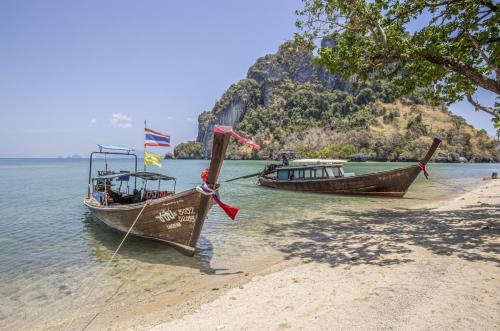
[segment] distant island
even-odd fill
[[[211,151],[211,134],[216,124],[233,126],[241,134],[252,139],[262,146],[261,151],[257,152],[247,147],[233,143],[228,147],[228,157],[232,159],[262,159],[275,158],[280,151],[291,150],[298,157],[349,158],[356,161],[413,161],[421,158],[432,141],[433,136],[439,136],[444,140],[435,159],[442,162],[500,162],[499,143],[489,136],[485,130],[476,130],[462,118],[453,114],[444,106],[432,106],[427,103],[423,93],[415,93],[404,98],[395,99],[391,90],[384,82],[361,83],[354,78],[343,80],[317,65],[311,51],[290,41],[281,45],[277,53],[261,57],[250,67],[246,78],[230,86],[210,112],[203,112],[198,119],[199,124],[197,140],[178,144],[174,151],[175,158],[207,158]]]
[[[59,155],[57,158],[60,159],[79,159],[83,158],[79,155],[75,154],[74,155],[64,156]]]

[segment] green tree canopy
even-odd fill
[[[479,87],[500,95],[500,36],[500,5],[490,0],[304,0],[304,9],[297,11],[297,25],[302,33],[297,35],[297,39],[313,47],[318,39],[322,39],[318,61],[326,66],[331,72],[340,74],[346,78],[354,76],[364,79],[385,79],[389,81],[398,97],[422,88],[427,89],[429,100],[437,103],[444,102],[448,104],[466,98],[478,110],[484,111],[494,116],[498,128],[500,111],[497,102],[494,108],[483,106],[472,97]]]
[[[175,158],[180,159],[199,159],[203,157],[201,143],[194,141],[187,141],[189,142],[184,142],[177,145],[174,150],[174,154]]]

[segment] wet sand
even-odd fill
[[[419,330],[430,329],[490,330],[500,328],[500,180],[489,180],[470,192],[427,208],[381,210],[368,212],[353,212],[355,222],[326,222],[327,218],[338,216],[335,212],[321,217],[302,221],[291,236],[291,243],[281,250],[282,263],[254,271],[247,276],[224,280],[233,288],[222,292],[209,290],[212,285],[206,286],[208,296],[201,295],[178,307],[167,308],[155,315],[171,321],[161,324],[146,317],[128,325],[137,330],[156,324],[152,330],[268,330],[403,329]],[[105,326],[120,329],[120,324],[112,323]],[[219,296],[213,301],[213,292]]]

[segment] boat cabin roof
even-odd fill
[[[276,171],[287,170],[294,170],[313,169],[329,167],[341,168],[344,166],[341,164],[313,164],[309,165],[305,164],[307,165],[301,165],[285,166],[281,166],[277,168],[276,167]]]
[[[176,178],[174,177],[152,172],[132,172],[128,173],[126,172],[123,172],[119,173],[114,173],[109,175],[101,176],[97,177],[100,178],[106,178],[111,179],[119,177],[129,176],[138,178],[149,181],[162,180],[167,181],[172,180],[176,180]]]
[[[308,159],[302,159],[292,160],[291,162],[297,163],[312,164],[331,165],[335,165],[342,164],[347,162],[347,160],[337,159],[328,159],[310,158]]]
[[[101,153],[103,150],[107,150],[122,151],[129,153],[133,151],[134,151],[134,149],[126,146],[110,145],[98,144],[98,146]]]

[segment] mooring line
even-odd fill
[[[485,194],[483,193],[479,193],[475,192],[472,190],[465,189],[461,187],[456,185],[450,184],[433,179],[432,180],[432,181],[440,184],[446,186],[463,191],[464,192],[475,194],[479,196],[483,196]],[[492,197],[500,197],[498,196],[489,196]]]
[[[97,283],[97,281],[107,269],[110,264],[122,246],[129,235],[131,231],[139,219],[150,200],[147,200],[141,210],[116,249],[113,254],[104,267],[94,279],[94,283]],[[82,304],[78,307],[76,312],[70,322],[64,330],[69,330],[71,326],[78,316],[84,303],[86,302],[92,293],[96,286],[92,286],[85,297]],[[90,325],[97,315],[89,322],[80,330],[84,330]]]

